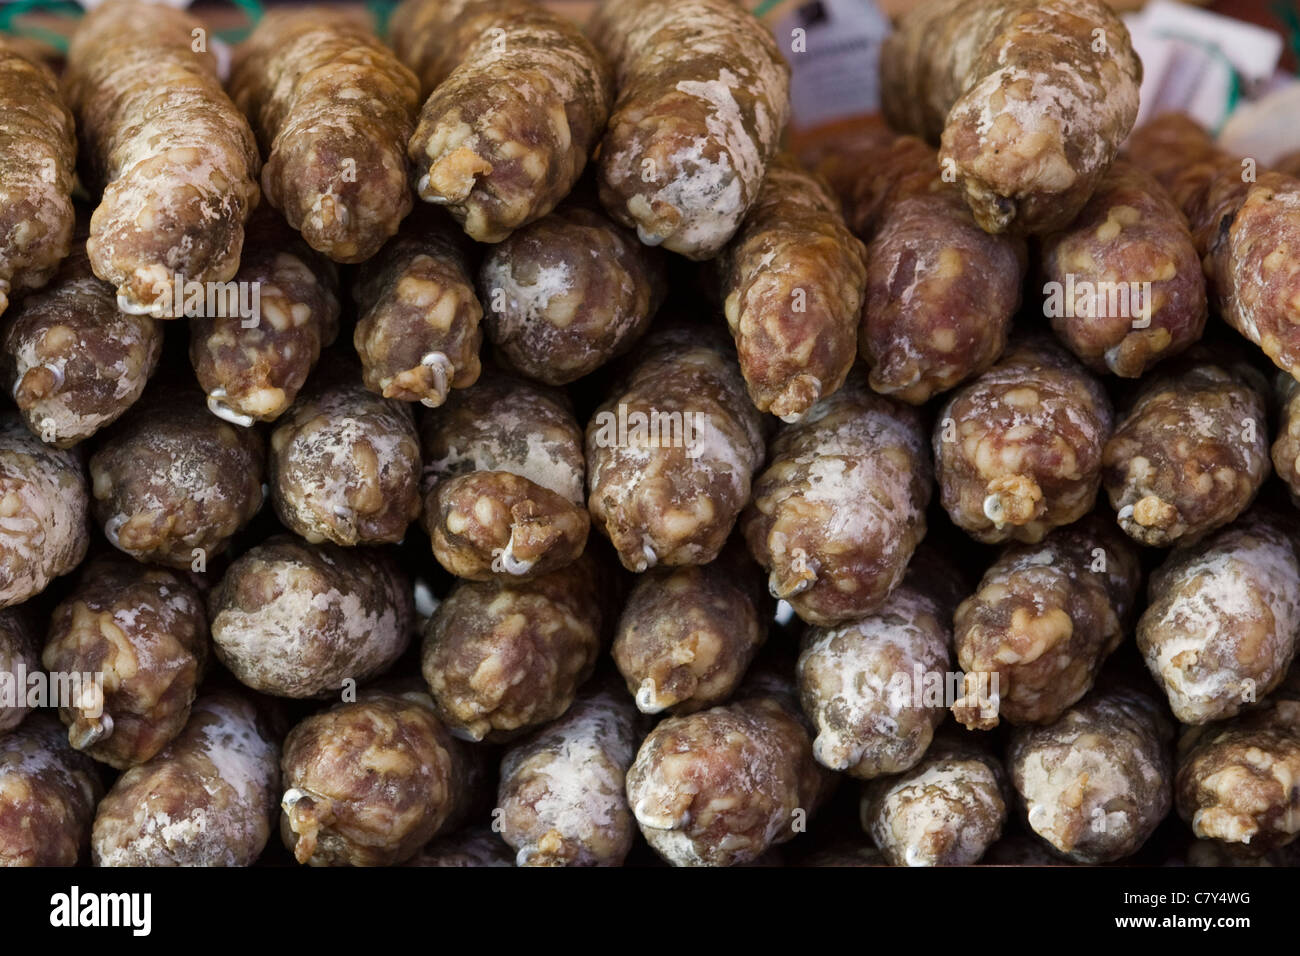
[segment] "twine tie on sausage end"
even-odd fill
[[[492,164],[474,150],[464,145],[436,157],[417,183],[417,191],[423,201],[438,204],[462,203],[468,199],[477,187],[480,176],[490,176],[494,170]]]
[[[492,728],[490,722],[484,719],[478,719],[466,725],[447,726],[448,732],[456,739],[473,743],[481,743]]]
[[[505,547],[500,549],[494,549],[493,553],[492,568],[493,572],[514,575],[522,575],[531,570],[536,563],[535,559],[530,560],[520,559],[514,554],[514,533],[513,528],[510,537]]]
[[[677,828],[680,824],[679,820],[675,817],[665,813],[659,814],[653,813],[649,808],[650,799],[644,798],[637,802],[634,808],[634,814],[638,822],[644,826],[660,830],[672,830]]]
[[[807,413],[822,397],[822,383],[819,377],[805,373],[797,376],[786,387],[778,398],[772,404],[770,409],[783,423],[792,424],[801,420]]]
[[[119,532],[121,528],[128,520],[128,516],[124,514],[115,514],[106,521],[103,528],[103,532],[107,540],[116,547],[122,550],[126,550],[120,542]]]
[[[982,508],[984,515],[999,529],[1007,525],[1022,526],[1039,517],[1047,510],[1041,488],[1033,478],[1026,475],[1011,475],[989,482]]]
[[[637,224],[636,231],[640,242],[644,245],[652,247],[656,247],[662,244],[667,237],[648,232],[643,225]]]
[[[126,314],[135,316],[146,315],[158,317],[156,311],[157,307],[156,303],[140,304],[124,293],[119,291],[116,298],[118,310]]]
[[[331,508],[331,514],[338,519],[336,523],[347,544],[351,545],[356,543],[358,536],[356,521],[356,513],[354,509],[345,505],[336,503]]]
[[[649,541],[643,541],[641,558],[633,569],[635,573],[642,573],[656,566],[659,562],[658,555]]]
[[[983,511],[986,517],[1000,528],[1005,522],[1005,509],[1000,495],[993,494],[987,496],[983,503]]]
[[[19,395],[25,388],[30,398],[36,401],[48,399],[60,391],[65,382],[65,375],[62,367],[44,364],[31,367],[16,381],[12,390],[12,398],[18,403]],[[42,372],[47,372],[52,381],[43,387],[38,383]],[[28,384],[29,376],[33,381]]]
[[[210,391],[207,395],[207,406],[210,412],[219,418],[232,424],[245,428],[253,426],[254,420],[252,416],[237,412],[224,402],[227,397],[227,392],[225,388],[220,386]]]
[[[79,751],[83,751],[97,743],[108,738],[113,734],[114,722],[111,716],[106,713],[97,718],[80,718],[69,727],[69,742],[71,746]]]
[[[635,702],[639,711],[648,714],[654,714],[659,713],[675,702],[664,698],[660,696],[655,681],[647,676],[640,684],[635,695]]]
[[[919,845],[909,846],[904,854],[908,866],[915,867],[938,866],[946,858],[954,842],[954,834],[946,830],[930,830],[924,834]]]
[[[779,570],[773,570],[769,576],[769,593],[778,600],[786,600],[806,591],[815,584],[817,577],[816,568],[803,548],[795,548],[790,553],[789,569],[783,578]]]
[[[322,826],[327,825],[333,816],[330,801],[300,788],[289,788],[282,799],[281,807],[285,814],[291,830],[299,838],[293,850],[295,858],[299,863],[307,863],[315,853],[318,832]]]
[[[843,771],[848,769],[851,763],[848,745],[842,735],[821,731],[813,741],[813,749],[816,760],[828,769],[836,771]]]
[[[341,229],[345,228],[349,225],[350,215],[346,205],[337,201],[333,195],[326,194],[318,197],[314,205],[313,211],[322,231],[326,231],[334,227]]]
[[[569,847],[562,833],[555,828],[551,828],[539,839],[534,847],[524,847],[517,853],[516,866],[554,867],[566,865],[578,858],[579,854]]]
[[[429,174],[426,172],[417,179],[417,193],[420,197],[422,201],[436,205],[444,205],[448,203],[447,199],[438,195],[429,193]]]
[[[1204,839],[1213,839],[1249,846],[1254,836],[1258,833],[1259,828],[1254,816],[1245,812],[1235,812],[1224,807],[1202,807],[1194,813],[1192,821],[1193,831],[1197,837]]]
[[[1147,528],[1155,527],[1160,528],[1169,528],[1178,520],[1178,510],[1174,505],[1154,495],[1147,495],[1133,505],[1131,513],[1132,520],[1142,527]]]
[[[449,388],[450,380],[453,367],[451,361],[443,352],[435,351],[422,356],[421,365],[429,369],[432,376],[432,390],[434,394],[421,399],[421,403],[427,407],[438,407],[445,402]]]

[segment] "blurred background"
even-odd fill
[[[1265,163],[1300,146],[1300,18],[1300,0],[1108,0],[1124,14],[1146,68],[1140,124],[1159,111],[1182,110],[1219,133],[1227,146]],[[741,0],[771,27],[792,66],[793,132],[796,139],[841,129],[876,114],[879,104],[877,69],[880,46],[893,19],[917,4],[919,0]],[[68,36],[84,8],[103,0],[0,0],[0,31],[24,37],[57,69]],[[166,0],[174,5],[190,7],[227,46],[242,39],[263,10],[281,0]],[[367,12],[382,35],[396,0],[333,3]],[[580,22],[586,19],[599,0],[542,0],[548,6]]]

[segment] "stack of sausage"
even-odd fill
[[[604,0],[584,30],[529,0],[403,0],[382,42],[362,18],[333,8],[272,10],[238,48],[224,87],[202,23],[171,7],[107,0],[78,25],[62,76],[0,38],[0,364],[15,401],[0,430],[0,864],[248,865],[284,851],[310,865],[611,866],[662,859],[673,865],[922,865],[1153,862],[1288,864],[1300,843],[1300,539],[1290,496],[1300,488],[1300,181],[1223,152],[1191,120],[1169,115],[1133,132],[1142,70],[1123,25],[1100,0],[926,0],[900,21],[883,55],[884,121],[784,151],[790,76],[777,40],[735,0]]]

